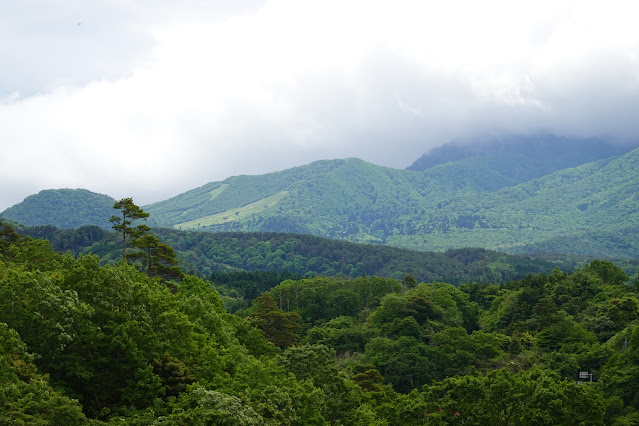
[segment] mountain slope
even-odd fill
[[[441,235],[428,235],[428,248],[445,249],[453,242],[457,244],[491,248],[500,250],[517,251],[520,246],[541,244],[545,241],[571,237],[587,233],[614,233],[620,229],[639,225],[639,149],[625,155],[587,164],[571,169],[567,169],[512,187],[504,188],[493,193],[477,194],[455,199],[441,211],[443,215],[453,215],[465,210],[472,212],[473,222],[461,228],[451,229],[445,237]],[[425,237],[412,239],[399,236],[388,243],[409,247],[424,245]],[[595,251],[586,254],[611,254],[600,245]],[[635,246],[626,251],[626,257],[639,255]]]
[[[269,231],[305,233],[360,242],[376,242],[414,249],[433,250],[467,247],[520,251],[521,247],[539,245],[544,241],[596,231],[614,234],[619,228],[639,225],[639,205],[637,198],[639,187],[639,149],[624,155],[586,164],[520,183],[512,175],[512,164],[497,158],[469,158],[433,167],[424,171],[405,171],[376,166],[357,159],[327,161],[264,176],[242,176],[206,186],[170,200],[145,207],[160,224],[184,229],[197,228],[212,231]],[[175,219],[183,199],[193,201],[196,194],[206,200],[204,204],[192,203],[188,211]],[[605,245],[593,246],[589,255],[607,255]],[[635,257],[637,248],[631,247],[623,254]]]
[[[500,282],[522,278],[528,274],[548,273],[558,265],[563,270],[574,270],[575,262],[566,258],[551,261],[501,253],[482,249],[461,249],[441,253],[414,251],[388,246],[358,244],[306,235],[278,233],[217,233],[155,229],[154,233],[177,251],[181,269],[187,273],[208,276],[213,272],[252,271],[288,272],[302,276],[313,276],[317,275],[358,277],[369,275],[401,279],[410,273],[416,280],[425,282],[442,281],[453,284],[464,282]],[[56,251],[99,255],[103,263],[118,263],[121,257],[121,242],[114,232],[102,231],[93,226],[63,230],[50,226],[28,227],[18,226],[20,233],[50,241]],[[252,294],[251,300],[260,294]]]
[[[54,225],[61,228],[76,228],[86,225],[96,225],[106,229],[111,229],[109,219],[113,214],[114,199],[106,195],[94,193],[84,189],[53,189],[41,191],[26,198],[21,202],[3,211],[2,216],[28,226],[49,225]]]

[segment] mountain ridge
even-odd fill
[[[442,251],[455,248],[474,247],[517,253],[557,248],[581,252],[560,243],[562,239],[588,242],[587,255],[639,257],[639,244],[624,240],[623,231],[639,225],[639,148],[629,152],[539,176],[527,157],[517,154],[469,157],[434,166],[422,171],[396,169],[375,165],[356,158],[318,161],[278,172],[255,176],[241,175],[206,184],[165,200],[142,207],[151,214],[151,226],[219,232],[294,232],[356,242],[384,244],[412,249]]]

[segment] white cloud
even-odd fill
[[[116,197],[132,196],[141,204],[159,200],[204,183],[238,174],[270,172],[324,158],[360,157],[378,164],[404,168],[428,148],[455,138],[490,132],[552,131],[573,136],[603,136],[621,140],[638,140],[639,129],[633,124],[639,102],[639,36],[632,21],[637,7],[630,1],[586,2],[578,1],[548,2],[476,1],[425,2],[420,0],[316,1],[283,0],[238,2],[103,1],[94,3],[61,1],[19,3],[1,18],[0,57],[5,65],[0,72],[0,179],[12,185],[0,197],[0,211],[38,189],[57,187],[84,187]]]

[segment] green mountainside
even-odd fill
[[[378,243],[420,250],[445,250],[455,248],[478,247],[519,253],[549,251],[599,256],[636,257],[639,253],[639,243],[625,238],[624,230],[639,225],[639,206],[637,198],[639,187],[639,149],[626,154],[566,169],[535,179],[526,171],[534,169],[523,156],[475,157],[439,165],[423,171],[397,170],[373,165],[358,159],[323,161],[277,173],[260,176],[241,176],[210,184],[165,201],[144,207],[160,225],[183,229],[197,229],[216,232],[229,231],[266,231],[303,233],[358,242]],[[570,243],[584,238],[590,241],[586,247]]]
[[[7,209],[1,213],[2,217],[30,226],[47,225],[52,225],[62,228],[76,228],[86,225],[96,225],[106,229],[111,229],[109,219],[113,214],[114,199],[106,195],[94,193],[84,189],[53,189],[41,191],[37,194],[29,196],[19,203]]]

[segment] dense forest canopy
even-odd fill
[[[550,272],[557,264],[566,270],[573,270],[585,261],[584,257],[555,256],[533,258],[521,255],[509,255],[489,250],[468,248],[452,250],[443,253],[415,251],[380,245],[366,245],[328,239],[302,234],[268,233],[213,233],[155,228],[152,232],[174,249],[178,255],[182,269],[192,274],[209,277],[211,273],[227,272],[236,270],[255,271],[288,272],[304,276],[327,275],[358,277],[364,275],[376,275],[401,279],[408,273],[421,282],[437,280],[457,284],[465,281],[498,282],[517,279],[531,273]],[[20,231],[28,235],[49,240],[57,251],[64,252],[68,250],[75,254],[98,254],[104,263],[117,262],[122,256],[122,244],[113,233],[91,226],[87,226],[72,230],[60,229],[50,226],[20,227]],[[625,261],[624,266],[633,275],[635,267],[633,262]]]
[[[0,225],[0,424],[99,424],[103,422],[134,424],[328,424],[379,425],[402,424],[546,424],[636,424],[639,420],[639,360],[638,283],[609,261],[594,261],[570,274],[557,269],[506,283],[465,282],[459,285],[367,276],[358,278],[279,276],[285,279],[254,299],[253,305],[229,314],[224,307],[233,297],[215,290],[229,291],[223,282],[210,282],[188,275],[178,280],[148,277],[126,261],[102,266],[96,255],[57,254],[48,242],[19,235],[8,223]]]

